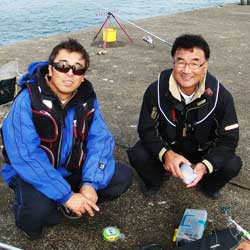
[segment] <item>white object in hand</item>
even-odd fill
[[[182,163],[180,169],[184,177],[183,181],[184,181],[185,184],[189,184],[193,182],[193,181],[197,176],[197,174],[195,174],[192,167],[191,166],[191,165],[183,163],[183,165]]]

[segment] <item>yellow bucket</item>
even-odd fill
[[[117,41],[116,36],[117,32],[116,29],[112,28],[104,28],[103,31],[103,41],[106,42],[115,42]]]

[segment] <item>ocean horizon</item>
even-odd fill
[[[164,15],[197,9],[233,3],[238,3],[234,0],[171,0],[155,0],[154,2],[142,0],[124,0],[120,1],[108,0],[99,0],[98,3],[88,0],[73,0],[69,1],[63,0],[54,1],[48,0],[39,1],[41,0],[0,0],[1,19],[0,34],[0,46],[16,43],[22,41],[70,32],[82,30],[92,27],[100,26],[105,20],[108,11],[112,12],[116,16],[124,19],[130,21],[151,17]]]

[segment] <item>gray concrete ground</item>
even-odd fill
[[[11,205],[13,200],[13,193],[0,180],[0,242],[13,245],[25,249],[66,249],[111,250],[115,249],[124,250],[137,250],[140,246],[153,242],[162,243],[168,250],[175,248],[171,242],[172,234],[179,223],[186,208],[206,209],[216,228],[224,228],[226,225],[219,207],[226,205],[231,207],[231,216],[249,231],[250,229],[249,191],[229,184],[223,189],[222,196],[218,201],[208,200],[197,189],[187,190],[179,180],[172,178],[162,186],[160,194],[153,198],[144,198],[140,191],[139,178],[135,175],[134,182],[128,192],[116,200],[101,205],[101,212],[93,218],[85,217],[77,221],[64,220],[62,224],[49,228],[46,235],[43,239],[32,242],[26,239],[15,226]],[[141,40],[145,34],[131,26],[125,25],[127,31],[133,39],[134,44],[130,45],[122,31],[118,29],[118,42],[114,45],[108,44],[107,55],[96,55],[102,43],[100,35],[99,41],[93,44],[92,40],[99,28],[24,42],[8,46],[0,47],[0,65],[16,59],[19,63],[19,71],[24,72],[30,62],[40,60],[46,60],[49,52],[60,41],[68,37],[76,38],[85,45],[91,56],[91,66],[87,75],[94,85],[99,99],[104,117],[115,137],[117,144],[115,154],[117,160],[124,163],[128,162],[124,146],[131,146],[138,140],[136,129],[143,92],[149,84],[156,79],[160,71],[171,66],[170,50],[166,45],[154,39],[154,49]],[[185,33],[194,33],[201,34],[206,38],[210,45],[212,53],[209,68],[234,95],[241,130],[239,146],[237,151],[244,161],[244,168],[234,182],[245,186],[250,186],[249,163],[250,159],[249,132],[250,118],[249,107],[250,85],[250,45],[250,6],[234,4],[210,8],[135,21],[138,24],[172,43],[176,36]],[[126,236],[125,240],[113,243],[105,242],[102,238],[102,229],[108,225],[118,226]],[[1,117],[8,109],[1,107]],[[206,232],[211,231],[212,226],[209,222]]]

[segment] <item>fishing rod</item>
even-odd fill
[[[134,23],[130,22],[132,21],[127,20],[119,15],[116,14],[117,17],[126,22],[132,25],[148,34],[156,38],[164,43],[165,43],[170,47],[172,47],[172,44],[156,35],[149,31],[139,26]]]
[[[222,209],[224,213],[225,218],[229,226],[234,225],[236,229],[237,231],[238,229],[238,232],[242,234],[243,238],[247,240],[249,243],[250,241],[250,233],[241,226],[233,219],[232,218],[229,214],[229,212],[228,214],[229,208],[227,207],[222,207]]]
[[[14,246],[9,245],[2,243],[0,243],[0,249],[13,250],[22,250],[22,249],[14,247]]]
[[[172,46],[173,45],[169,42],[163,39],[149,31],[141,27],[130,21],[126,19],[120,15],[115,14],[117,15],[116,16],[125,22],[141,30],[149,35],[150,35],[154,37],[164,43],[168,45],[167,46],[171,48]],[[107,9],[100,5],[92,1],[91,2],[92,4],[99,8],[100,8],[106,12],[112,14],[113,17],[115,15],[112,12],[107,10]]]

